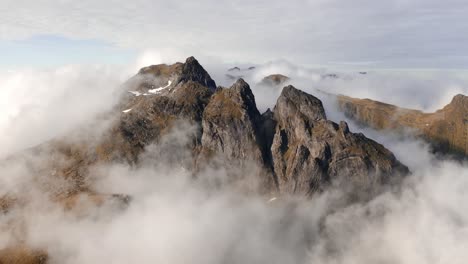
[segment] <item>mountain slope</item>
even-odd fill
[[[337,98],[340,109],[344,112],[346,116],[355,120],[364,125],[380,130],[390,130],[401,131],[410,129],[414,135],[423,138],[432,144],[436,152],[449,153],[457,155],[461,157],[468,157],[468,96],[459,94],[454,97],[450,104],[439,110],[433,113],[426,113],[416,110],[402,108],[392,105],[368,99],[358,99],[340,95]]]
[[[327,120],[324,109],[320,100],[293,87],[289,86],[284,88],[279,98],[274,111],[277,126],[272,148],[274,167],[279,180],[280,190],[285,193],[297,193],[308,194],[322,190],[333,181],[343,181],[347,184],[353,184],[362,189],[369,189],[376,188],[384,183],[390,182],[392,177],[399,175],[404,175],[408,173],[408,169],[397,160],[392,153],[379,144],[367,138],[363,135],[351,133],[346,123],[342,121],[339,125]]]
[[[162,165],[169,168],[183,168],[197,178],[203,177],[206,170],[224,170],[228,178],[225,184],[241,188],[242,192],[249,191],[263,194],[311,196],[335,184],[351,193],[350,198],[374,195],[381,187],[398,180],[409,172],[407,167],[400,163],[388,149],[360,134],[351,133],[345,121],[338,124],[328,121],[321,101],[315,97],[290,86],[284,88],[273,110],[260,115],[250,86],[241,78],[229,88],[218,87],[201,65],[192,56],[183,63],[145,67],[125,84],[126,89],[119,103],[109,112],[102,115],[109,124],[100,129],[93,126],[79,128],[76,132],[44,143],[0,162],[20,164],[31,175],[28,184],[36,184],[41,193],[66,211],[80,216],[85,215],[89,208],[110,206],[118,211],[126,208],[133,198],[123,194],[105,194],[94,191],[93,181],[100,177],[97,167],[112,164],[123,164],[133,167],[142,166],[143,161]],[[0,193],[0,216],[7,215],[13,210],[28,210],[27,205],[33,198],[28,191],[28,187],[22,187],[10,193]],[[24,248],[20,236],[10,251],[0,251],[0,261],[22,258],[24,263],[44,263],[47,258],[47,253]],[[0,228],[21,229],[20,219]],[[27,230],[22,230],[21,234],[27,234]]]
[[[158,65],[146,67],[127,83],[128,89],[114,111],[107,114],[114,120],[101,136],[92,140],[71,141],[66,138],[54,140],[37,147],[33,151],[55,158],[47,165],[41,164],[38,169],[56,177],[63,178],[70,182],[69,187],[59,191],[60,195],[70,195],[79,192],[90,192],[88,177],[90,167],[111,162],[123,162],[138,166],[140,157],[148,146],[156,144],[183,121],[194,128],[185,143],[174,142],[177,147],[189,150],[190,156],[172,157],[172,161],[195,173],[215,160],[217,165],[235,168],[240,164],[249,164],[259,168],[260,189],[283,193],[309,195],[338,179],[369,186],[387,182],[392,175],[405,175],[409,170],[397,160],[392,153],[379,144],[360,134],[352,134],[344,122],[338,125],[326,119],[325,111],[320,100],[291,86],[285,87],[278,100],[273,112],[268,111],[262,116],[257,109],[254,96],[248,84],[240,78],[231,88],[215,88],[215,83],[195,58],[191,57],[184,62],[171,65]],[[165,149],[161,149],[159,155],[161,159],[166,157]],[[54,160],[66,161],[57,164]]]

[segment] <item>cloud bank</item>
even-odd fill
[[[213,169],[205,171],[200,180],[195,180],[180,164],[168,162],[183,159],[187,153],[183,147],[191,130],[186,127],[172,132],[163,144],[150,147],[142,157],[142,166],[136,167],[118,163],[94,168],[94,190],[103,193],[124,193],[132,196],[132,201],[126,209],[116,208],[111,204],[81,212],[66,211],[50,201],[30,179],[32,173],[22,164],[2,163],[0,167],[0,185],[27,191],[28,195],[34,198],[28,207],[0,217],[0,248],[16,243],[19,236],[23,237],[29,246],[48,250],[51,263],[160,263],[322,263],[326,264],[349,263],[464,263],[467,258],[468,234],[468,210],[467,205],[468,165],[449,161],[439,161],[430,154],[426,144],[368,130],[360,130],[388,146],[404,164],[409,165],[414,174],[405,181],[401,189],[385,192],[371,201],[349,205],[342,202],[340,191],[332,189],[311,200],[284,197],[268,203],[272,197],[243,193],[224,184],[227,176],[225,171]],[[146,64],[148,58],[160,59],[158,53],[149,53],[128,68],[108,70],[103,66],[92,68],[73,67],[44,72],[33,71],[12,73],[1,78],[1,86],[7,96],[2,102],[2,122],[0,128],[0,138],[9,153],[66,132],[112,107],[118,97],[120,82],[140,63]],[[280,88],[255,86],[264,74],[280,71],[290,76],[297,87],[318,96],[318,89],[368,97],[385,101],[401,101],[409,107],[428,109],[436,107],[455,92],[466,91],[466,83],[446,76],[433,76],[429,86],[424,86],[427,82],[412,75],[394,79],[392,74],[345,75],[338,73],[344,80],[323,80],[321,76],[328,71],[302,68],[287,62],[259,65],[249,76],[257,101],[261,102],[261,108],[271,107]],[[343,119],[330,101],[324,100],[328,115],[336,119]],[[220,79],[229,65],[216,65]],[[459,83],[456,89],[446,89],[451,83]],[[84,196],[80,198],[86,205],[90,199]],[[48,158],[39,156],[35,160],[42,162]],[[8,190],[0,187],[1,194]],[[391,93],[388,87],[394,87]]]
[[[183,58],[193,54],[199,58],[215,58],[230,62],[237,61],[246,62],[253,61],[262,63],[274,59],[288,59],[297,63],[310,65],[321,64],[367,68],[382,67],[427,68],[468,68],[468,54],[465,48],[468,42],[468,37],[464,33],[468,28],[465,17],[468,10],[468,4],[462,0],[450,0],[442,2],[434,0],[414,0],[408,1],[396,0],[381,2],[366,0],[351,1],[337,0],[249,1],[243,0],[227,1],[202,0],[195,3],[184,1],[157,1],[143,0],[131,1],[66,1],[43,0],[34,2],[23,0],[3,0],[0,9],[0,39],[23,39],[37,35],[49,34],[79,39],[98,39],[123,47],[141,50],[154,48],[163,52],[180,51]]]

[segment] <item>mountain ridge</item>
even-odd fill
[[[348,118],[355,120],[361,125],[368,126],[378,130],[391,130],[399,132],[409,128],[414,130],[406,132],[430,142],[434,151],[445,154],[451,154],[463,159],[468,157],[468,96],[457,94],[448,105],[432,113],[425,113],[418,110],[402,108],[397,106],[376,101],[369,99],[359,99],[341,95],[337,95],[337,100],[338,106]]]
[[[267,196],[298,196],[312,198],[316,194],[335,186],[345,191],[349,200],[367,199],[378,193],[387,185],[399,182],[401,178],[409,174],[409,169],[404,165],[385,147],[361,134],[352,133],[345,122],[336,123],[328,121],[321,100],[290,85],[283,88],[274,108],[263,113],[258,112],[254,95],[248,83],[239,78],[230,88],[217,87],[215,82],[194,57],[190,57],[183,63],[154,65],[143,68],[125,84],[126,89],[119,103],[105,116],[110,117],[110,125],[97,137],[71,140],[66,137],[54,139],[10,158],[10,160],[20,160],[32,173],[32,179],[46,195],[66,211],[82,215],[89,206],[99,207],[109,204],[123,211],[132,201],[132,197],[118,193],[105,194],[94,191],[91,180],[99,176],[95,166],[117,163],[127,164],[132,167],[140,166],[148,148],[154,151],[146,161],[184,168],[192,173],[195,179],[202,177],[205,168],[223,168],[227,175],[227,184],[231,184],[243,192],[252,192]],[[0,251],[0,260],[23,259],[33,263],[45,263],[48,257],[46,252],[24,248],[20,237],[18,245],[5,252]],[[0,214],[8,214],[13,209],[20,210],[30,198],[27,192],[0,197]],[[161,144],[163,138],[181,132],[185,137],[172,136]],[[17,228],[13,222],[6,228]]]

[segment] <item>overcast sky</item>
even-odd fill
[[[52,61],[58,64],[90,61],[121,62],[135,54],[150,49],[160,52],[168,58],[192,55],[225,62],[252,62],[261,63],[272,60],[285,59],[302,65],[326,65],[401,68],[468,68],[468,2],[464,0],[390,0],[386,1],[364,0],[291,0],[287,1],[271,0],[233,0],[229,1],[209,0],[186,1],[162,0],[80,0],[0,0],[0,47],[9,46],[0,50],[0,57],[5,58],[8,53],[10,59],[3,60],[2,64],[12,64],[14,60],[46,65]],[[65,40],[61,47],[50,49],[34,43],[38,36]],[[79,56],[69,56],[64,59],[57,59],[74,50],[75,42],[80,45]],[[118,55],[125,59],[117,60]],[[87,41],[89,45],[82,44]]]

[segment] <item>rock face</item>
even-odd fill
[[[391,181],[392,175],[403,175],[408,173],[408,169],[396,160],[393,154],[382,146],[360,134],[352,134],[344,121],[339,125],[327,120],[325,112],[320,100],[291,86],[284,88],[273,111],[268,110],[262,116],[257,109],[254,96],[248,84],[240,78],[231,88],[216,88],[216,84],[195,58],[191,57],[184,62],[171,65],[156,65],[143,68],[126,85],[128,90],[112,114],[115,120],[98,140],[71,143],[64,139],[52,141],[38,148],[52,156],[58,156],[67,161],[65,166],[52,163],[54,177],[62,177],[71,182],[70,187],[59,195],[71,196],[81,192],[90,192],[87,179],[89,172],[88,168],[94,165],[109,162],[123,162],[137,166],[146,148],[173,132],[174,127],[182,120],[194,128],[187,141],[182,143],[177,139],[171,143],[190,152],[188,159],[167,152],[162,147],[160,159],[172,154],[172,160],[164,160],[169,165],[174,162],[194,171],[215,160],[218,167],[244,168],[250,164],[259,169],[257,175],[265,190],[290,194],[311,195],[337,180],[369,187]],[[279,81],[286,79],[280,75]]]
[[[378,130],[387,130],[402,131],[410,129],[411,133],[426,140],[431,143],[436,152],[449,153],[465,159],[468,157],[468,97],[460,94],[455,96],[450,104],[439,110],[433,113],[424,113],[420,111],[402,108],[396,106],[367,99],[358,99],[345,96],[338,96],[338,105],[347,117],[354,119],[363,125],[369,126]]]
[[[47,263],[48,257],[47,253],[43,251],[36,250],[32,250],[24,246],[20,246],[16,247],[13,247],[0,250],[0,264],[43,264]]]
[[[379,144],[367,138],[363,135],[351,133],[346,123],[342,121],[339,125],[327,120],[324,109],[320,100],[293,87],[289,86],[284,88],[278,100],[274,111],[274,115],[277,122],[276,131],[271,149],[273,158],[274,170],[278,179],[280,192],[287,193],[311,194],[316,191],[322,190],[335,179],[358,185],[364,189],[371,188],[390,181],[392,176],[408,174],[408,170],[405,166],[398,162],[392,153]]]
[[[260,114],[256,107],[255,99],[249,86],[243,79],[239,79],[231,88],[218,90],[211,99],[204,112],[202,124],[203,132],[202,141],[202,145],[204,149],[214,152],[221,153],[228,159],[253,159],[262,162],[263,155],[259,145],[260,138],[258,124],[261,118]]]
[[[141,69],[138,74],[125,84],[125,92],[117,106],[104,116],[113,121],[95,137],[65,137],[52,140],[22,153],[25,157],[23,167],[30,169],[45,192],[67,211],[85,215],[89,206],[109,206],[123,211],[131,201],[131,197],[124,194],[103,194],[94,192],[89,180],[99,176],[92,166],[117,162],[137,166],[148,161],[148,149],[152,148],[150,162],[182,167],[192,172],[195,177],[204,167],[217,166],[237,173],[228,173],[227,177],[241,177],[247,187],[257,192],[309,196],[337,182],[346,187],[353,186],[368,193],[377,190],[379,186],[408,173],[408,169],[397,160],[392,153],[379,144],[360,134],[351,134],[346,123],[337,124],[327,120],[325,112],[320,100],[291,86],[284,88],[273,111],[269,110],[262,114],[258,111],[253,93],[248,84],[241,78],[229,88],[218,87],[198,61],[191,57],[184,62],[171,65],[154,65]],[[0,263],[44,263],[47,259],[47,253],[17,247],[0,252]],[[14,208],[23,206],[24,197],[6,196],[0,192],[0,215],[7,214]],[[46,161],[40,159],[36,163],[34,157],[48,157]],[[54,179],[58,179],[58,185],[53,185]],[[454,107],[446,111],[455,111],[458,106]],[[185,137],[177,136],[180,131]]]
[[[254,96],[249,86],[243,79],[239,79],[232,87],[219,89],[212,97],[204,112],[202,124],[203,134],[201,143],[203,148],[202,159],[214,155],[221,155],[221,159],[228,161],[229,165],[240,166],[256,165],[256,168],[268,170],[268,150],[264,148],[265,144],[262,132],[262,117],[257,109]],[[260,178],[256,180],[263,185],[260,189],[266,190],[274,188],[274,180],[269,172],[262,170],[257,173]]]

